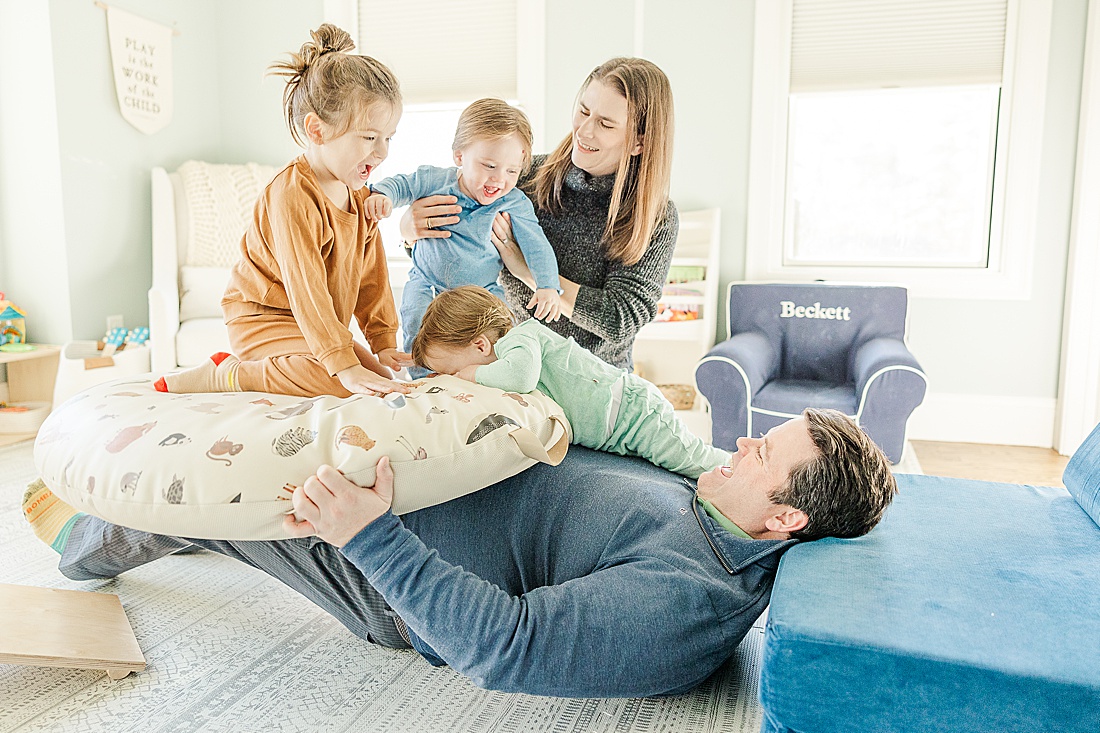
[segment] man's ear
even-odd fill
[[[765,527],[770,531],[789,534],[800,530],[808,525],[808,516],[801,510],[785,505],[778,505],[773,513],[765,522]]]
[[[313,112],[308,112],[303,121],[303,127],[308,141],[313,144],[320,145],[324,143],[324,136],[323,123],[319,117]]]
[[[453,159],[456,166],[461,167],[462,165],[462,150],[453,150]]]
[[[630,153],[631,156],[636,156],[640,154],[643,148],[644,142],[644,135],[639,135],[636,139],[635,144]]]

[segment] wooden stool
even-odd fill
[[[63,590],[0,583],[0,663],[86,669],[104,669],[111,679],[117,680],[145,668],[145,660],[118,597],[112,594]]]

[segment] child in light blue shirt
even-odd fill
[[[400,313],[405,349],[411,348],[425,309],[437,294],[464,285],[477,285],[503,299],[505,294],[497,281],[503,264],[490,238],[493,221],[498,213],[508,212],[516,241],[537,281],[537,289],[528,307],[535,307],[535,317],[553,321],[559,317],[561,306],[557,264],[553,249],[540,228],[531,200],[516,186],[519,176],[531,160],[532,134],[525,113],[498,99],[482,99],[471,104],[461,115],[452,147],[457,168],[419,167],[415,173],[392,176],[372,186],[376,195],[367,200],[368,214],[376,219],[390,215],[394,206],[407,205],[420,198],[439,194],[455,196],[462,209],[459,222],[445,227],[452,235],[413,248],[413,267],[403,293]]]

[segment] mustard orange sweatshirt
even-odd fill
[[[226,321],[245,315],[270,314],[294,316],[313,355],[333,374],[358,363],[348,325],[354,316],[374,352],[396,347],[397,313],[390,285],[384,250],[376,224],[366,217],[364,201],[371,194],[365,187],[351,194],[351,213],[338,208],[325,196],[304,156],[298,157],[275,176],[255,205],[252,224],[241,240],[242,257],[234,267],[221,304]]]

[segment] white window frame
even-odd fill
[[[1002,89],[994,179],[988,267],[863,267],[787,264],[783,263],[787,161],[788,109],[793,0],[758,0],[755,5],[755,28],[747,218],[746,279],[754,280],[810,281],[818,279],[892,282],[906,285],[913,296],[933,298],[966,298],[1022,300],[1030,299],[1039,192],[1043,120],[1046,91],[1052,8],[1052,0],[1008,0]]]

